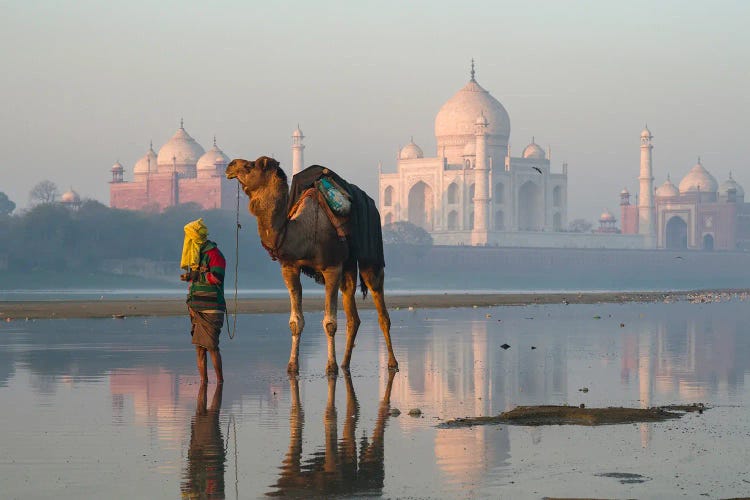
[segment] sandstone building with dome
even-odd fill
[[[494,245],[523,244],[524,234],[539,242],[541,233],[559,232],[567,226],[567,165],[563,163],[561,171],[553,172],[549,154],[533,140],[523,151],[520,157],[512,157],[509,145],[511,127],[509,115],[503,105],[477,82],[472,64],[471,78],[468,83],[442,106],[435,119],[434,126],[437,147],[436,156],[425,157],[423,151],[413,140],[397,153],[395,172],[379,171],[379,207],[383,224],[405,220],[423,228],[432,235],[434,243],[440,245]],[[543,237],[551,245],[552,239]]]
[[[232,209],[236,190],[230,181],[226,179],[224,172],[229,159],[217,145],[215,139],[212,147],[208,152],[194,139],[188,134],[181,121],[180,128],[156,153],[151,145],[145,155],[136,162],[132,171],[132,180],[125,181],[125,168],[119,161],[111,168],[110,195],[110,206],[114,208],[138,210],[161,211],[169,207],[186,203],[196,203],[205,209]]]
[[[629,190],[623,189],[620,194],[622,234],[639,234],[644,237],[645,248],[708,250],[732,250],[747,246],[749,234],[745,227],[750,210],[744,199],[744,189],[732,178],[731,171],[727,180],[719,184],[716,179],[704,166],[700,160],[692,167],[677,185],[673,184],[669,176],[663,184],[655,189],[652,165],[653,136],[647,126],[641,131],[641,156],[638,194],[635,203],[631,204]]]

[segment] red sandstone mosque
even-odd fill
[[[181,120],[180,128],[176,132],[159,150],[158,154],[153,150],[153,146],[134,164],[132,181],[124,181],[124,166],[118,161],[111,169],[112,179],[110,183],[110,206],[114,208],[136,210],[160,211],[175,205],[193,202],[198,204],[205,209],[232,209],[236,188],[225,177],[224,172],[229,159],[217,145],[214,138],[213,148],[206,152],[201,145],[187,133]]]
[[[638,234],[644,237],[645,248],[712,250],[732,250],[748,247],[747,216],[750,212],[749,204],[745,204],[743,188],[729,174],[729,178],[720,185],[711,173],[704,167],[699,158],[697,163],[675,187],[668,175],[664,184],[654,190],[652,163],[653,136],[646,126],[640,134],[641,159],[640,163],[639,190],[635,205],[630,204],[630,194],[626,188],[620,192],[621,218],[621,233],[626,234]]]

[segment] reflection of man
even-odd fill
[[[211,406],[207,409],[207,384],[201,384],[198,396],[195,415],[192,420],[191,427],[191,437],[183,483],[181,489],[183,498],[193,498],[224,499],[224,470],[226,458],[223,439],[220,427],[219,418],[222,397],[223,385],[217,385],[212,399]]]
[[[180,267],[187,271],[180,279],[191,282],[187,301],[192,326],[191,330],[192,342],[196,347],[197,364],[202,383],[207,381],[207,352],[210,353],[218,384],[223,382],[222,360],[219,349],[219,337],[224,320],[225,306],[224,292],[225,258],[214,242],[207,239],[208,229],[200,218],[184,226],[185,235]]]

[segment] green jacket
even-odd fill
[[[200,248],[200,276],[198,280],[190,283],[187,301],[188,306],[196,311],[213,310],[226,310],[224,294],[224,283],[226,262],[223,255],[214,242],[207,240]]]

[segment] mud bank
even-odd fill
[[[552,293],[422,294],[396,295],[386,294],[386,302],[389,309],[420,308],[430,308],[514,306],[553,304],[576,304],[689,301],[694,302],[710,302],[733,299],[744,300],[750,295],[750,290],[744,289],[726,290],[703,290],[676,292],[618,292]],[[187,314],[184,299],[175,299],[81,300],[27,301],[0,301],[0,320],[73,318],[92,318],[142,316],[173,316]],[[237,301],[236,310],[239,314],[284,313],[289,312],[289,300],[285,297],[270,298],[244,298]],[[303,302],[304,311],[321,311],[324,305],[322,297],[304,297]],[[357,307],[364,309],[373,309],[374,304],[370,296],[364,299],[357,294]],[[235,301],[228,296],[227,307],[229,312],[235,312]]]
[[[467,418],[459,418],[439,424],[439,428],[461,428],[482,425],[501,424],[531,426],[554,425],[585,425],[589,426],[652,422],[659,422],[682,417],[687,412],[697,412],[701,413],[708,408],[702,403],[695,403],[687,405],[673,405],[641,409],[637,408],[612,407],[602,408],[585,408],[570,406],[520,406],[496,416]]]

